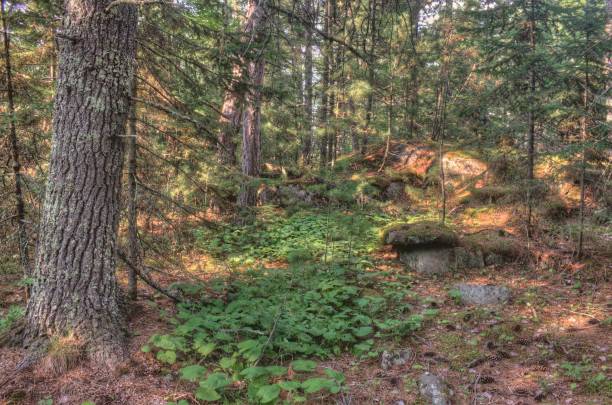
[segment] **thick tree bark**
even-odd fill
[[[241,166],[244,179],[237,202],[239,206],[246,207],[254,206],[256,202],[256,187],[251,181],[260,176],[261,154],[261,88],[264,78],[265,62],[259,54],[255,59],[248,62],[248,69],[249,89],[246,95],[242,137],[242,157]],[[262,27],[266,13],[264,8],[265,0],[249,0],[249,8],[245,32],[249,34],[253,41],[261,41]]]
[[[18,227],[17,231],[20,257],[20,262],[25,277],[29,277],[31,272],[29,261],[29,255],[27,231],[25,217],[25,207],[22,189],[22,178],[19,147],[17,138],[13,83],[10,47],[10,37],[5,6],[6,0],[1,0],[1,14],[3,35],[4,49],[5,76],[8,106],[9,122],[9,141],[11,153],[12,166],[15,184],[14,185],[14,191],[16,211],[16,218]]]
[[[130,4],[119,4],[106,10],[111,0],[66,0],[63,28],[57,35],[59,50],[59,73],[54,108],[52,149],[46,193],[42,214],[31,298],[27,307],[22,344],[31,348],[44,339],[73,335],[86,345],[89,356],[93,361],[111,366],[125,357],[126,332],[120,300],[120,292],[115,275],[117,234],[123,155],[123,138],[134,75],[137,17],[137,7]]]

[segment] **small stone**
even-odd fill
[[[381,356],[381,368],[384,370],[388,370],[393,367],[398,366],[402,366],[408,363],[412,356],[412,352],[409,348],[404,350],[394,352],[384,351]]]
[[[450,397],[450,391],[446,383],[439,377],[428,372],[426,372],[419,377],[419,391],[422,397],[428,401],[432,405],[450,405],[449,395]]]
[[[405,405],[405,402],[402,400],[398,400],[400,401],[396,401],[395,404],[396,405]]]
[[[511,293],[510,289],[504,286],[470,284],[462,283],[456,285],[454,288],[460,292],[460,299],[463,303],[475,305],[487,305],[504,304],[510,299]]]

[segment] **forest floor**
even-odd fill
[[[346,373],[346,396],[355,404],[383,404],[394,405],[401,400],[408,404],[419,404],[417,384],[419,376],[425,369],[443,377],[452,387],[456,404],[607,404],[610,399],[610,392],[600,392],[603,382],[593,379],[601,372],[609,378],[611,325],[604,322],[609,318],[612,289],[608,283],[594,281],[578,282],[574,277],[581,269],[559,273],[545,269],[537,271],[505,266],[494,271],[471,271],[444,280],[415,276],[410,287],[419,297],[427,297],[428,304],[419,303],[441,310],[436,320],[404,341],[394,343],[398,348],[411,350],[410,362],[387,370],[381,369],[379,359],[361,360],[347,354],[321,364]],[[132,334],[130,362],[114,374],[104,373],[93,365],[84,363],[60,376],[53,376],[44,371],[36,370],[21,374],[0,389],[0,404],[46,404],[40,400],[53,399],[53,404],[80,404],[89,400],[96,404],[165,404],[167,400],[194,399],[188,384],[179,380],[151,356],[140,351],[151,335],[169,327],[160,313],[161,308],[172,311],[173,304],[144,287],[129,320]],[[509,285],[515,292],[512,302],[500,307],[484,309],[459,305],[448,296],[448,286],[458,281]],[[0,370],[12,370],[20,360],[23,352],[0,348]],[[398,266],[388,252],[379,252],[380,259],[390,266]],[[336,403],[328,398],[319,403]],[[19,297],[12,295],[10,300],[18,301]]]
[[[412,293],[403,298],[415,311],[437,310],[434,318],[424,321],[419,329],[405,337],[376,342],[378,352],[404,350],[410,357],[402,364],[382,369],[380,356],[362,357],[347,353],[320,360],[319,366],[342,372],[346,378],[343,391],[336,395],[309,396],[309,404],[426,404],[419,395],[418,380],[423,371],[429,371],[443,378],[452,390],[453,404],[609,404],[612,399],[611,366],[611,331],[612,287],[609,282],[612,258],[603,256],[577,263],[562,241],[556,244],[549,243],[529,247],[540,251],[529,265],[517,262],[449,273],[441,276],[428,276],[411,272],[407,284]],[[173,329],[170,320],[177,310],[171,301],[146,286],[141,286],[138,299],[131,307],[129,329],[131,336],[129,361],[113,373],[107,373],[86,361],[58,376],[41,367],[11,376],[11,372],[23,357],[21,350],[0,348],[0,385],[5,376],[11,378],[0,387],[0,404],[81,404],[85,403],[151,405],[183,400],[197,404],[193,384],[178,378],[179,365],[162,364],[151,354],[141,350],[153,335]],[[153,274],[160,284],[168,286],[178,281],[206,281],[223,275],[230,261],[211,257],[199,246],[181,250],[179,270]],[[509,303],[488,307],[479,307],[462,304],[449,292],[457,282],[504,285],[513,291]],[[470,215],[462,215],[461,228],[472,231],[494,227],[514,231],[511,210],[478,208]],[[14,286],[20,278],[17,272],[0,273],[0,310],[24,302],[23,290]],[[407,272],[388,246],[380,245],[365,255],[376,269],[402,274]],[[258,249],[250,253],[261,267],[288,268],[287,260],[258,257]],[[252,260],[239,256],[241,262]]]

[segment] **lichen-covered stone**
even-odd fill
[[[388,351],[384,351],[381,356],[381,367],[383,370],[387,370],[395,366],[402,366],[408,363],[412,356],[412,350],[408,349],[392,352]]]
[[[401,252],[400,255],[400,261],[405,264],[408,269],[422,274],[433,275],[439,275],[449,272],[454,269],[453,263],[454,253],[452,248],[443,248],[441,249],[424,249]]]
[[[462,247],[456,247],[452,248],[426,248],[400,252],[400,261],[405,264],[408,269],[422,274],[435,275],[443,274],[448,272],[473,268],[480,268],[484,267],[484,261],[482,252],[478,251],[471,251]]]
[[[511,296],[511,290],[505,286],[487,285],[461,283],[454,286],[454,288],[459,292],[461,302],[474,305],[494,305],[507,303]]]
[[[422,397],[431,405],[450,405],[450,400],[449,398],[451,394],[449,387],[441,378],[433,374],[426,372],[419,377],[419,391]]]

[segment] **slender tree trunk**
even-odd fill
[[[237,141],[243,118],[244,112],[242,106],[242,102],[245,95],[239,90],[244,80],[243,73],[243,66],[248,63],[247,58],[243,55],[239,57],[240,63],[235,64],[232,69],[232,76],[230,84],[230,88],[226,91],[219,121],[221,129],[219,133],[218,142],[218,156],[220,163],[232,166],[236,166],[236,157]],[[243,31],[245,36],[244,41],[250,43],[255,38],[262,23],[265,13],[256,10],[262,9],[263,0],[250,0],[246,19],[244,24]],[[229,11],[227,11],[225,16],[229,16]]]
[[[52,148],[45,201],[42,213],[31,298],[26,311],[23,345],[34,349],[41,340],[72,334],[86,345],[89,357],[97,363],[112,366],[124,358],[127,332],[120,303],[120,292],[115,275],[117,235],[124,142],[122,138],[130,105],[130,96],[134,76],[137,18],[137,7],[132,4],[119,4],[107,10],[111,0],[66,0],[63,28],[57,35],[59,47],[59,74],[55,99]]]
[[[414,138],[416,136],[418,128],[417,123],[419,108],[419,67],[420,63],[417,48],[419,40],[419,20],[422,7],[421,0],[417,0],[412,3],[410,14],[410,23],[411,25],[409,38],[411,42],[411,47],[413,51],[413,59],[410,68],[409,110],[409,134],[410,138]]]
[[[127,208],[128,230],[128,259],[133,267],[140,268],[141,262],[141,258],[139,246],[137,222],[138,215],[137,208],[137,187],[136,176],[137,162],[136,158],[137,150],[136,106],[136,102],[132,101],[129,114],[126,143],[127,153]],[[132,268],[128,268],[128,298],[134,301],[137,297],[137,272]],[[134,99],[137,95],[137,83],[134,79],[133,84],[132,92]]]
[[[608,140],[612,142],[612,130],[611,132],[612,124],[612,79],[608,75],[607,86],[606,106],[607,108],[606,120],[608,135]],[[607,20],[605,29],[608,37],[612,37],[612,0],[607,0],[606,4],[607,12]],[[607,68],[608,72],[612,71],[612,53],[609,49],[605,56],[604,64]]]
[[[221,115],[219,119],[220,129],[218,140],[218,158],[220,163],[232,166],[236,166],[236,142],[240,129],[242,115],[239,101],[240,96],[236,88],[242,80],[242,71],[241,67],[237,65],[233,67],[232,74],[231,89],[226,92],[221,110]]]
[[[306,141],[307,133],[307,129],[305,123],[305,114],[304,101],[305,101],[303,69],[303,54],[300,43],[296,46],[294,46],[293,53],[294,59],[292,67],[293,71],[293,81],[298,85],[297,92],[297,104],[294,109],[295,125],[295,130],[301,145],[298,149],[295,158],[295,163],[299,163],[302,155],[301,150],[303,150],[303,146]]]
[[[302,147],[302,160],[304,164],[309,165],[311,158],[313,135],[313,55],[312,50],[313,34],[309,25],[305,30],[304,71],[304,102],[306,127]],[[311,21],[313,26],[316,22],[312,2],[314,0],[306,0],[306,7],[305,11],[307,21]]]
[[[257,189],[252,180],[260,177],[261,155],[261,89],[264,77],[265,63],[260,54],[256,60],[249,61],[247,70],[249,81],[249,88],[245,101],[246,106],[243,120],[242,153],[242,173],[244,179],[237,202],[239,206],[248,207],[256,205]],[[265,0],[249,0],[249,10],[245,32],[249,34],[254,41],[260,40],[266,11],[264,8]]]
[[[528,178],[527,199],[527,228],[528,236],[531,237],[532,227],[532,196],[534,184],[535,139],[535,92],[536,88],[535,73],[532,65],[529,69],[529,99],[528,122],[528,138],[527,143],[528,165],[527,180]],[[532,55],[535,53],[535,6],[534,2],[537,0],[531,0],[530,5],[529,40],[530,51]]]
[[[581,119],[581,132],[582,150],[581,163],[580,186],[580,198],[579,219],[580,223],[579,228],[579,236],[577,252],[577,257],[581,258],[583,254],[584,224],[585,208],[585,174],[587,162],[586,153],[586,142],[588,138],[588,126],[589,104],[589,90],[590,86],[589,69],[589,61],[587,53],[584,54],[585,70],[585,77],[583,93],[583,113]],[[588,30],[586,33],[585,50],[590,46],[590,36]],[[588,3],[587,6],[587,17],[589,16],[588,9]]]
[[[377,1],[370,1],[369,21],[370,37],[370,47],[367,66],[368,72],[368,82],[370,89],[366,103],[366,113],[365,122],[361,144],[361,155],[365,154],[367,149],[369,135],[372,118],[374,97],[373,91],[375,82],[375,64],[376,58],[375,54],[376,50],[378,36],[377,17]]]
[[[328,151],[329,126],[330,104],[329,100],[330,74],[331,47],[329,41],[326,40],[321,50],[323,57],[323,69],[321,81],[321,94],[320,117],[320,124],[323,129],[323,133],[321,137],[319,146],[320,160],[320,167],[324,169],[327,165]],[[327,0],[325,5],[324,28],[324,33],[331,36],[331,2]]]
[[[7,107],[9,118],[9,141],[11,153],[12,166],[15,184],[14,187],[14,192],[16,208],[17,232],[21,267],[26,278],[31,275],[29,260],[27,231],[25,217],[25,207],[22,189],[22,178],[19,147],[17,138],[16,123],[12,69],[11,60],[9,26],[8,26],[5,6],[6,0],[1,0],[1,12],[4,48],[5,75],[7,96]]]
[[[359,136],[358,132],[356,128],[354,119],[356,112],[355,104],[353,99],[349,97],[348,104],[348,108],[350,116],[350,127],[349,129],[351,137],[352,147],[352,151],[357,154],[360,150]]]

